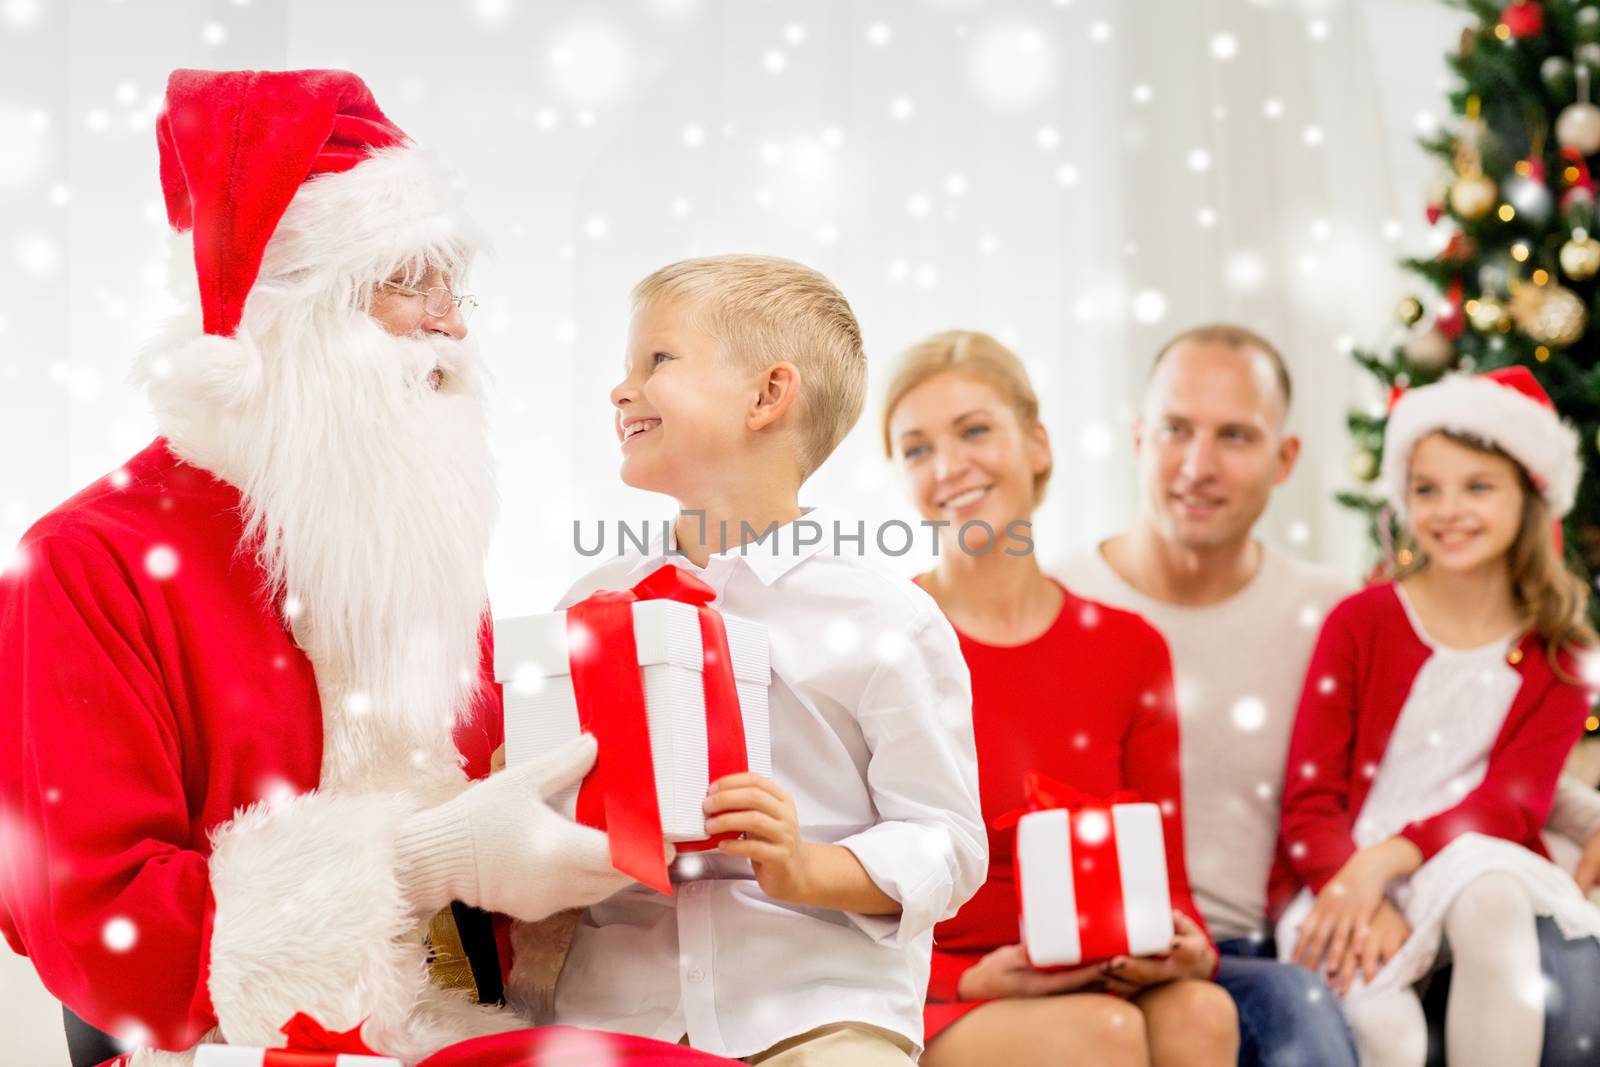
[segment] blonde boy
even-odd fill
[[[602,588],[625,589],[666,561],[683,566],[717,590],[717,609],[767,626],[774,674],[770,702],[773,779],[737,774],[714,783],[706,804],[709,831],[741,833],[714,852],[678,858],[673,897],[635,886],[586,911],[555,992],[558,1022],[650,1035],[771,1067],[802,1064],[907,1065],[920,1048],[933,925],[967,901],[984,877],[986,844],[978,800],[968,675],[955,636],[932,601],[911,582],[870,565],[833,536],[837,525],[798,505],[799,489],[851,428],[863,407],[866,373],[859,328],[844,296],[820,274],[794,262],[766,257],[725,256],[683,261],[651,274],[635,290],[625,378],[612,392],[625,483],[674,496],[681,508],[672,541],[608,564],[577,584],[564,604]]]

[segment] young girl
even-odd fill
[[[1289,753],[1280,844],[1293,877],[1277,887],[1296,893],[1279,920],[1277,939],[1281,955],[1326,971],[1341,995],[1366,1067],[1422,1067],[1428,1039],[1415,983],[1436,968],[1444,941],[1454,964],[1446,1020],[1446,1055],[1451,1067],[1534,1067],[1543,1047],[1544,999],[1535,916],[1551,916],[1567,938],[1600,935],[1600,910],[1585,902],[1572,879],[1547,859],[1539,838],[1563,762],[1581,734],[1588,701],[1578,659],[1596,640],[1584,622],[1587,587],[1562,567],[1553,527],[1572,505],[1580,473],[1577,439],[1527,369],[1518,367],[1478,377],[1456,377],[1403,394],[1391,412],[1385,439],[1384,481],[1416,545],[1414,558],[1401,554],[1401,577],[1351,596],[1329,613],[1310,666]]]
[[[989,832],[989,879],[959,913],[936,927],[925,1021],[926,1067],[1002,1064],[1021,1067],[1082,1063],[1110,1067],[1233,1067],[1240,1039],[1231,999],[1211,980],[1218,958],[1189,890],[1183,851],[1179,738],[1168,653],[1162,637],[1138,616],[1080,599],[1041,571],[1036,555],[1019,546],[1017,523],[1030,519],[1049,477],[1052,457],[1034,393],[1020,360],[993,338],[981,333],[953,331],[932,336],[904,353],[891,378],[883,425],[885,451],[900,462],[920,513],[943,523],[937,568],[918,578],[955,627],[971,678],[981,806],[987,821],[1024,805],[1024,772],[1034,769],[1096,796],[1127,788],[1162,806],[1176,933],[1171,953],[1159,958],[1118,959],[1048,974],[1031,968],[1021,945],[1012,864],[1014,830]]]

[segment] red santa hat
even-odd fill
[[[1392,398],[1385,432],[1382,479],[1391,504],[1404,516],[1411,454],[1417,444],[1431,433],[1442,430],[1470,436],[1499,447],[1524,467],[1556,518],[1564,517],[1572,508],[1582,471],[1578,433],[1560,418],[1550,397],[1526,367],[1513,366],[1479,375],[1450,375],[1431,385],[1398,392]]]
[[[190,237],[205,334],[232,338],[240,324],[247,299],[262,273],[348,285],[367,283],[421,257],[458,267],[474,244],[463,230],[448,181],[382,112],[362,79],[346,71],[176,71],[169,78],[165,106],[157,127],[161,177],[169,220],[175,230]]]

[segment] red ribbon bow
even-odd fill
[[[633,626],[632,604],[637,601],[669,600],[697,607],[702,638],[709,781],[748,770],[744,732],[724,623],[720,615],[708,606],[717,596],[710,586],[674,565],[666,564],[627,591],[602,590],[569,608],[566,616],[571,674],[581,728],[597,737],[599,753],[595,766],[580,788],[575,817],[582,824],[607,830],[613,867],[642,883],[670,895],[645,703]],[[678,845],[680,851],[704,850],[735,834],[726,834],[703,841]]]
[[[1024,773],[1023,783],[1025,799],[1025,805],[1003,813],[992,820],[991,827],[996,830],[1002,830],[1015,826],[1023,815],[1039,811],[1061,809],[1076,812],[1091,808],[1108,808],[1116,804],[1139,802],[1138,793],[1121,789],[1103,796],[1087,793],[1074,786],[1033,770]]]
[[[1080,957],[1079,966],[1125,954],[1129,951],[1120,863],[1111,808],[1117,804],[1139,802],[1138,794],[1121,789],[1105,796],[1093,796],[1069,784],[1030,770],[1024,776],[1025,807],[1002,814],[990,824],[997,830],[1016,825],[1025,814],[1062,808],[1070,812],[1067,843],[1072,860],[1074,893],[1078,914]],[[1024,910],[1022,897],[1021,856],[1019,848],[1012,855],[1019,914]],[[1099,815],[1101,832],[1085,835],[1086,816]]]
[[[347,1031],[332,1031],[305,1012],[295,1014],[280,1030],[288,1040],[284,1049],[265,1049],[265,1063],[270,1067],[324,1067],[340,1054],[375,1056],[383,1055],[368,1046],[359,1034],[366,1019]]]

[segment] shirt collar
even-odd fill
[[[742,565],[769,587],[806,560],[820,553],[834,553],[833,524],[815,507],[805,507],[797,520],[781,525],[758,542],[753,541],[710,556],[705,568],[698,568],[683,556],[676,553],[675,523],[669,520],[658,525],[650,532],[647,553],[633,569],[632,576],[642,577],[663,564],[673,564],[696,576],[720,573]],[[802,531],[807,539],[817,537],[814,543],[798,544]],[[796,529],[802,519],[813,525]]]

